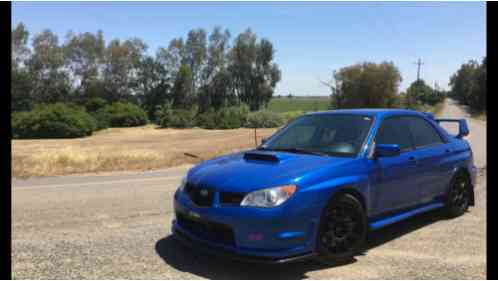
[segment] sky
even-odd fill
[[[484,2],[35,2],[12,2],[12,26],[24,22],[31,36],[45,29],[49,29],[56,33],[62,43],[69,29],[75,33],[103,31],[107,42],[116,38],[123,39],[138,37],[145,41],[149,47],[148,52],[153,56],[159,47],[165,47],[173,37],[186,37],[189,30],[200,27],[210,31],[217,25],[230,29],[232,38],[249,27],[261,38],[267,38],[273,43],[275,50],[274,62],[278,64],[282,72],[282,79],[277,85],[275,95],[330,95],[330,90],[319,81],[330,81],[333,70],[364,61],[376,62],[391,61],[398,67],[402,76],[400,91],[405,90],[417,77],[416,61],[420,58],[423,63],[420,77],[432,86],[437,82],[441,88],[448,89],[449,78],[463,63],[472,59],[481,60],[486,54],[486,8]]]

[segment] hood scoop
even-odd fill
[[[249,151],[251,152],[246,152],[243,157],[245,160],[249,160],[262,161],[276,163],[280,162],[280,158],[276,155],[272,153],[259,152],[255,151]]]

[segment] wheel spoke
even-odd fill
[[[320,239],[320,241],[324,247],[330,253],[336,254],[348,252],[358,243],[365,230],[361,225],[362,215],[358,209],[351,205],[343,204],[344,205],[339,204],[330,209],[326,213],[325,221],[322,224],[322,233]]]

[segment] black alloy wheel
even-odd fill
[[[470,186],[468,178],[465,174],[461,173],[454,178],[448,192],[446,206],[447,212],[450,217],[456,217],[461,215],[465,213],[468,208],[470,204],[471,193]]]
[[[322,261],[329,262],[343,262],[351,260],[356,253],[360,250],[365,240],[367,232],[367,219],[362,205],[353,195],[345,194],[332,200],[328,205],[322,215],[317,240],[319,256]]]

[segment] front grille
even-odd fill
[[[233,231],[230,226],[201,219],[192,219],[182,213],[177,213],[176,215],[178,224],[192,233],[197,236],[204,239],[218,243],[236,247],[235,246],[235,240]]]
[[[241,193],[229,192],[220,192],[220,204],[227,204],[240,205],[245,195],[246,194]]]
[[[189,183],[187,183],[185,187],[185,191],[189,196],[192,201],[198,206],[204,207],[208,207],[212,206],[213,202],[214,194],[214,190],[212,189],[199,186]]]

